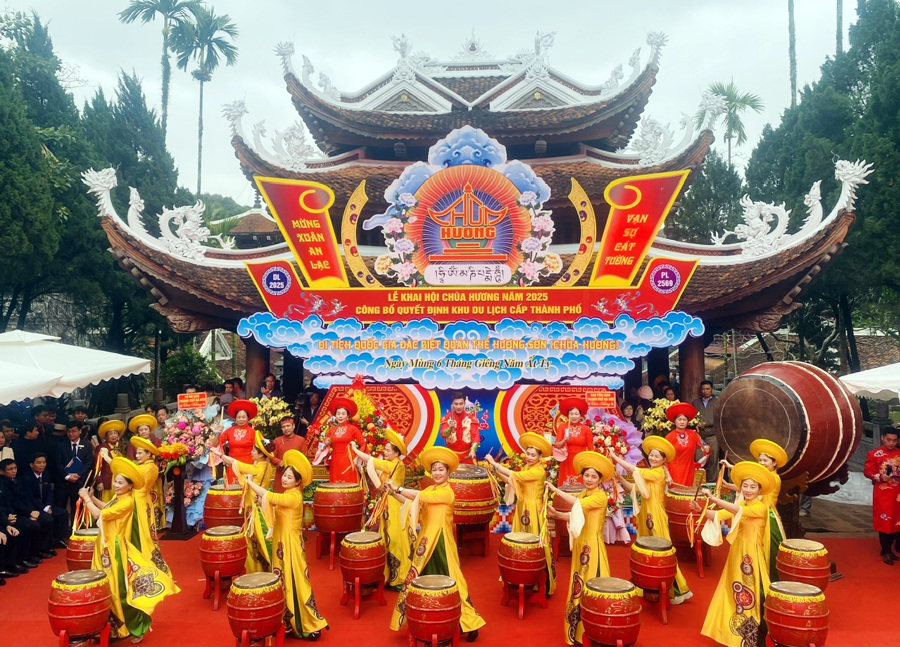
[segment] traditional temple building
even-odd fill
[[[553,191],[547,204],[557,225],[553,242],[566,260],[566,245],[578,244],[578,213],[568,197],[574,177],[593,203],[600,238],[609,208],[603,197],[608,183],[625,176],[687,169],[698,172],[714,139],[710,126],[723,108],[720,98],[705,96],[701,104],[706,116],[699,130],[685,116],[680,137],[644,113],[660,70],[660,52],[666,37],[651,33],[646,56],[638,48],[626,63],[614,67],[604,83],[587,86],[550,65],[551,35],[537,34],[533,48],[511,57],[495,58],[472,36],[457,54],[445,62],[414,53],[405,37],[393,39],[398,56],[396,65],[356,93],[342,92],[304,56],[298,73],[294,66],[292,44],[277,45],[287,93],[306,129],[296,124],[268,139],[260,123],[247,136],[242,121],[247,109],[242,101],[226,106],[224,113],[231,124],[236,158],[249,182],[256,176],[310,180],[332,187],[336,200],[331,213],[339,232],[338,218],[363,180],[368,201],[361,219],[385,211],[384,191],[412,161],[426,159],[428,148],[454,128],[469,125],[480,128],[507,147],[509,158],[525,161]],[[809,215],[799,231],[787,234],[788,215],[783,207],[744,199],[744,223],[729,233],[735,243],[718,238],[706,246],[657,237],[649,254],[701,259],[677,307],[702,319],[709,335],[723,329],[771,332],[794,309],[812,280],[841,252],[853,215],[854,190],[868,172],[863,165],[839,161],[836,176],[843,189],[837,205],[826,215],[820,200],[818,182],[807,197]],[[154,306],[179,332],[197,332],[217,328],[234,329],[240,319],[266,308],[244,266],[245,261],[292,256],[271,220],[258,214],[232,232],[256,243],[211,245],[196,207],[183,207],[160,215],[162,238],[153,237],[140,225],[140,201],[134,192],[127,218],[119,218],[108,196],[116,178],[111,169],[85,178],[97,198],[103,225],[117,261],[155,298]],[[683,397],[691,399],[704,375],[704,338],[688,338],[679,351]],[[247,343],[248,383],[255,384],[268,367],[268,350],[251,339]],[[649,355],[649,375],[669,374],[666,352]],[[359,227],[361,245],[377,242]],[[677,203],[669,218],[678,218]]]

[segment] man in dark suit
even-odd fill
[[[714,426],[714,413],[717,402],[717,397],[713,392],[713,383],[707,380],[700,382],[701,396],[691,402],[697,411],[700,419],[700,425],[697,430],[703,440],[710,448],[710,455],[705,466],[707,474],[707,482],[716,482],[719,466],[718,462],[719,446]]]
[[[18,467],[14,460],[6,459],[0,462],[0,489],[4,489],[9,494],[17,520],[17,527],[27,527],[34,534],[35,540],[30,556],[45,559],[55,556],[57,552],[52,548],[53,536],[53,521],[50,515],[42,512],[39,508],[32,505],[18,478]]]
[[[53,526],[53,540],[51,545],[61,548],[65,548],[69,533],[68,514],[64,508],[53,505],[54,497],[52,483],[46,470],[48,460],[46,455],[39,454],[33,457],[29,470],[19,471],[17,477],[28,500],[28,505],[41,512],[41,516],[51,517]]]
[[[22,433],[20,437],[13,442],[12,447],[16,457],[16,461],[20,468],[27,469],[30,462],[31,456],[41,453],[46,453],[47,447],[43,438],[41,435],[40,426],[35,424],[30,428]]]
[[[78,497],[78,490],[85,485],[86,479],[93,466],[93,452],[91,446],[81,440],[81,431],[78,425],[67,427],[67,441],[56,445],[55,466],[54,506],[69,510],[69,523],[73,522]]]
[[[8,537],[15,536],[11,529],[16,531],[18,539],[15,558],[17,568],[18,572],[23,573],[30,568],[35,568],[42,560],[37,553],[38,537],[39,526],[17,511],[13,493],[10,488],[5,487],[6,477],[0,476],[0,524],[7,529],[5,533]],[[4,459],[0,464],[0,473],[5,473],[10,465],[15,466],[15,462],[10,459]]]

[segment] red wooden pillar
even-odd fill
[[[246,397],[254,397],[259,391],[264,376],[270,372],[270,353],[269,349],[261,344],[253,337],[246,337],[244,341],[246,349],[246,376],[245,385]]]
[[[688,336],[679,347],[679,377],[681,401],[690,402],[700,396],[700,382],[705,379],[705,356],[704,351],[705,347],[704,338]]]

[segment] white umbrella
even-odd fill
[[[59,343],[59,338],[16,330],[0,335],[0,361],[28,369],[37,369],[46,373],[60,376],[58,381],[47,389],[33,392],[22,397],[52,396],[57,397],[74,390],[106,380],[137,374],[150,372],[150,360]],[[13,373],[9,379],[17,379]]]
[[[850,392],[857,396],[885,400],[889,400],[900,397],[900,363],[889,365],[843,376],[838,378]]]
[[[4,404],[49,393],[62,378],[62,374],[50,372],[38,369],[0,361],[0,404]]]

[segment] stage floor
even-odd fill
[[[875,644],[895,644],[898,632],[892,625],[896,595],[893,584],[900,571],[900,564],[890,568],[880,561],[877,538],[829,538],[819,536],[845,577],[830,584],[825,594],[831,612],[828,645],[851,647]],[[476,645],[564,645],[563,615],[569,557],[561,557],[557,563],[561,586],[546,610],[531,602],[526,604],[524,621],[518,621],[515,605],[500,606],[501,590],[496,558],[500,535],[492,535],[488,557],[475,556],[473,546],[463,546],[462,564],[476,608],[486,621]],[[154,615],[152,632],[146,636],[143,645],[188,645],[192,647],[219,647],[233,644],[223,602],[219,612],[213,612],[211,601],[201,599],[204,583],[199,563],[199,536],[187,541],[164,541],[161,548],[183,592],[161,604]],[[363,639],[366,647],[406,647],[406,632],[394,633],[387,628],[396,593],[385,592],[390,606],[380,608],[374,599],[364,599],[359,620],[352,619],[352,605],[340,607],[341,579],[338,567],[329,572],[327,559],[310,559],[310,575],[319,609],[329,622],[330,631],[324,632],[319,644],[344,646]],[[9,581],[0,590],[0,634],[4,645],[48,646],[58,644],[49,627],[46,602],[52,579],[67,569],[63,552],[27,575]],[[655,607],[645,602],[638,645],[652,645],[661,640],[673,645],[712,646],[716,643],[700,635],[700,629],[726,555],[727,543],[712,552],[712,562],[703,581],[698,578],[695,563],[682,561],[682,569],[694,593],[693,599],[669,612],[669,625],[661,626]],[[607,547],[613,576],[628,578],[629,547],[623,546]],[[315,542],[313,533],[307,533],[307,555],[311,555]]]

